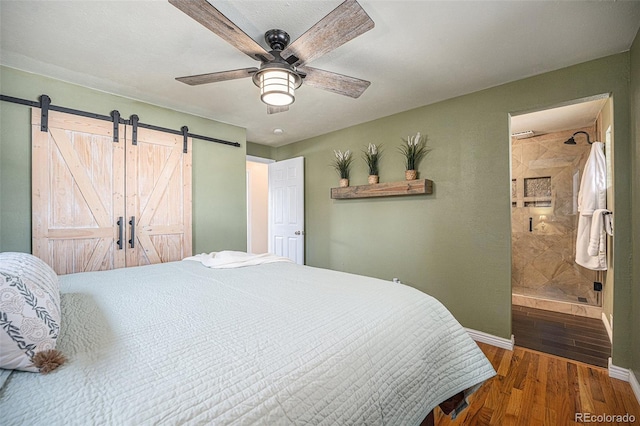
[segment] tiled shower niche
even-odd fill
[[[528,207],[532,206],[537,207],[547,207],[551,206],[551,176],[546,177],[524,178],[524,206]]]
[[[591,148],[586,142],[570,145],[563,144],[575,131],[582,130],[594,135],[594,127],[553,133],[520,140],[512,138],[512,290],[514,294],[550,300],[598,306],[600,302],[593,290],[593,282],[596,277],[595,272],[581,267],[574,262],[577,224],[577,195],[582,171]]]

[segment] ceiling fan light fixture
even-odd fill
[[[376,25],[356,0],[345,0],[332,11],[310,28],[289,46],[290,35],[281,29],[270,29],[264,35],[265,42],[273,49],[269,52],[211,4],[211,0],[168,0],[171,4],[251,58],[260,62],[260,68],[247,68],[181,77],[175,79],[191,86],[252,76],[253,82],[261,90],[261,99],[267,106],[267,114],[273,114],[286,111],[295,100],[295,91],[302,83],[303,79],[308,85],[342,95],[358,98],[371,82],[306,66],[307,62],[314,60],[372,29]]]
[[[268,69],[259,73],[258,77],[258,81],[261,95],[261,99],[265,104],[275,106],[286,106],[292,104],[295,100],[296,75],[284,69]]]

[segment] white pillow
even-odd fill
[[[34,356],[42,352],[41,356],[58,352],[54,350],[59,333],[61,316],[59,286],[57,274],[42,260],[30,254],[24,253],[5,252],[0,254],[0,368],[37,372],[43,370],[34,364]],[[56,368],[49,366],[47,371]]]

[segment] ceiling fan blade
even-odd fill
[[[356,0],[346,0],[317,23],[290,45],[283,50],[281,56],[294,66],[298,66],[311,61],[331,51],[356,37],[373,28],[375,24]]]
[[[331,72],[311,67],[304,66],[297,69],[307,75],[302,81],[306,85],[318,88],[342,95],[357,98],[372,84],[368,81]]]
[[[267,105],[267,113],[269,114],[273,114],[283,112],[285,112],[289,110],[289,106],[277,106]]]
[[[180,77],[176,78],[176,80],[192,86],[217,82],[242,78],[249,77],[259,70],[254,67],[252,68],[247,68],[235,70],[211,73],[188,76]]]
[[[205,0],[167,0],[171,4],[239,50],[256,60],[261,61],[262,57],[272,61],[273,56],[262,47],[213,6]]]

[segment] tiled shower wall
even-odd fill
[[[521,140],[512,138],[512,292],[516,294],[559,301],[595,305],[600,304],[592,287],[597,274],[574,263],[577,225],[577,193],[585,163],[591,150],[583,134],[576,136],[577,145],[563,144],[575,132],[581,130],[589,133],[591,140],[595,141],[595,127],[589,127],[552,133]]]

